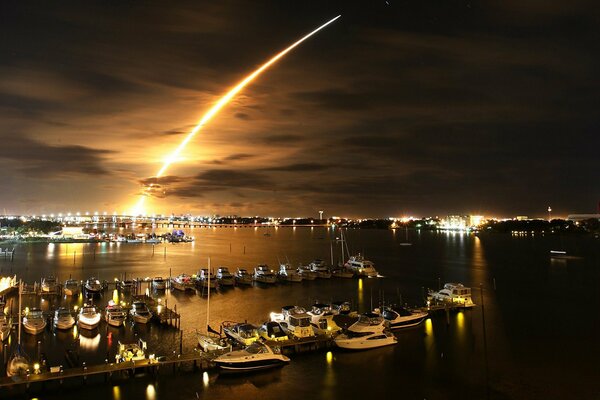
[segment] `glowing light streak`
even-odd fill
[[[300,44],[341,17],[341,15],[338,15],[300,39],[273,57],[249,75],[235,86],[228,92],[207,112],[204,115],[197,124],[188,134],[175,150],[166,159],[163,165],[154,177],[159,179],[167,171],[171,164],[177,160],[180,154],[201,129],[237,94],[264,71]],[[142,194],[135,208],[134,214],[137,215],[143,212],[143,206],[148,190],[154,184],[150,184]]]

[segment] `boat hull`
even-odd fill
[[[151,321],[152,315],[148,316],[146,316],[134,314],[133,316],[134,322],[139,323],[145,324]]]
[[[35,335],[42,333],[45,330],[46,326],[45,320],[43,323],[30,323],[24,322],[23,324],[24,331],[30,334]]]
[[[99,324],[99,317],[97,321],[88,320],[84,320],[80,319],[77,321],[77,325],[80,329],[93,330],[97,328]]]
[[[253,281],[251,277],[245,278],[236,277],[235,279],[235,283],[238,285],[252,285]]]
[[[419,325],[427,318],[428,314],[422,314],[424,315],[419,315],[409,318],[401,319],[393,321],[389,320],[390,329],[396,330],[401,329],[412,327]]]
[[[338,337],[334,341],[337,346],[344,349],[353,350],[365,350],[377,348],[396,344],[397,342],[396,338],[392,336],[393,337],[387,337],[384,339],[370,340],[359,338],[350,339],[346,339]]]
[[[275,284],[276,282],[276,277],[274,276],[255,276],[254,279],[255,282],[269,284]]]
[[[71,319],[59,320],[55,321],[54,324],[55,328],[61,330],[67,330],[71,328],[75,325],[75,321],[72,317]]]
[[[283,367],[290,362],[279,359],[267,359],[269,360],[261,359],[263,360],[249,361],[222,361],[216,360],[215,363],[218,367],[224,371],[231,372],[238,372],[240,373],[257,371],[274,368]]]

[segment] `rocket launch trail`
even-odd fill
[[[245,87],[267,69],[292,50],[303,42],[341,17],[341,15],[339,15],[325,23],[295,42],[288,47],[277,54],[246,77],[224,95],[206,112],[195,126],[187,135],[174,151],[167,157],[164,163],[154,177],[159,178],[165,174],[168,169],[178,157],[188,144],[207,123]],[[154,184],[150,184],[141,195],[134,212],[138,214],[142,213],[145,199],[149,194],[149,190]]]

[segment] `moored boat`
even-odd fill
[[[23,327],[26,332],[31,334],[36,335],[43,332],[47,325],[46,320],[41,309],[33,308],[23,318]]]
[[[198,273],[196,279],[196,284],[200,287],[204,289],[208,288],[212,289],[216,289],[217,285],[217,281],[213,273],[206,268],[202,268]]]
[[[449,303],[455,306],[470,308],[475,306],[472,300],[471,293],[471,288],[466,287],[459,283],[446,283],[443,289],[436,292],[430,290],[428,296],[428,304],[432,301],[436,301],[444,303]]]
[[[102,285],[100,281],[96,278],[95,277],[91,277],[86,281],[85,285],[85,289],[87,293],[94,294],[99,293],[102,289]]]
[[[342,329],[336,323],[333,319],[334,315],[331,305],[320,303],[314,303],[311,310],[306,313],[311,316],[311,324],[316,333],[323,334],[336,334]]]
[[[53,322],[55,328],[61,330],[66,330],[72,328],[75,324],[75,320],[72,314],[67,308],[62,307],[55,310]]]
[[[298,273],[297,269],[293,268],[289,263],[282,263],[284,264],[280,264],[280,269],[278,274],[280,279],[284,281],[291,282],[300,282],[303,280],[302,276]]]
[[[316,273],[317,278],[326,279],[327,279],[331,278],[332,274],[331,270],[330,269],[327,265],[324,260],[318,259],[314,259],[309,265],[310,270],[315,273]]]
[[[171,279],[170,284],[171,288],[181,291],[186,291],[190,290],[191,291],[195,290],[194,282],[191,276],[186,274],[181,274]]]
[[[4,304],[0,303],[0,341],[4,341],[5,340],[10,336],[11,328],[11,323],[4,312]]]
[[[222,325],[223,331],[227,337],[234,341],[243,345],[247,346],[259,339],[259,335],[256,326],[246,323],[224,322]]]
[[[43,278],[41,282],[41,289],[42,293],[51,294],[59,293],[58,292],[58,286],[56,278],[53,276],[48,276],[50,277]]]
[[[227,267],[219,267],[217,270],[216,277],[219,286],[233,286],[235,282],[234,283],[234,278],[233,276],[229,271]]]
[[[152,288],[155,290],[165,290],[166,288],[166,282],[162,277],[158,276],[152,279]]]
[[[306,312],[304,308],[297,306],[284,306],[281,313],[271,313],[270,316],[272,321],[279,322],[286,331],[288,335],[299,339],[311,337],[315,337],[315,333],[311,325],[311,317]]]
[[[235,372],[247,372],[272,368],[279,367],[289,363],[289,358],[275,351],[264,343],[258,342],[254,342],[243,350],[235,351],[221,355],[214,360],[215,363],[220,369]]]
[[[98,327],[101,317],[101,313],[92,305],[85,305],[80,309],[78,316],[77,324],[80,329],[92,330]]]
[[[367,277],[371,278],[379,276],[375,267],[373,262],[365,259],[361,254],[355,256],[351,256],[344,266],[349,269],[353,271],[357,277]]]
[[[259,265],[255,268],[253,277],[254,281],[261,283],[272,284],[276,283],[276,277],[274,273],[269,269],[267,265]]]
[[[69,279],[65,281],[63,288],[63,293],[67,296],[75,296],[79,294],[80,290],[80,286],[79,282],[73,279]]]
[[[317,273],[311,270],[310,266],[306,265],[307,266],[300,265],[298,269],[297,270],[298,274],[302,277],[302,280],[314,280],[318,277]]]
[[[415,311],[410,310],[403,307],[385,307],[382,309],[375,309],[374,313],[382,316],[389,324],[390,329],[394,330],[416,326],[422,323],[427,318],[428,314],[427,312]]]
[[[145,302],[141,301],[134,301],[131,308],[130,313],[136,323],[142,323],[144,324],[149,322],[152,318],[152,314],[148,308]]]
[[[127,315],[125,311],[120,305],[116,304],[111,300],[107,306],[105,310],[105,319],[109,326],[119,327],[123,325],[126,319]]]
[[[349,327],[346,331],[335,338],[334,343],[341,348],[353,350],[363,350],[381,347],[397,343],[397,338],[388,330],[388,322],[380,315],[372,313],[366,313],[359,316],[358,321]]]
[[[237,285],[252,285],[253,281],[253,275],[249,274],[247,270],[243,268],[238,268],[234,276],[235,281]]]
[[[258,330],[260,337],[268,341],[285,341],[289,339],[289,337],[284,328],[279,322],[275,321],[268,321],[263,324]]]

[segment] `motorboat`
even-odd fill
[[[119,346],[117,354],[115,355],[115,359],[116,363],[141,361],[146,359],[145,350],[147,350],[147,343],[141,339],[136,343],[122,343],[119,341]]]
[[[374,263],[370,261],[365,259],[361,254],[357,254],[359,255],[349,257],[349,260],[345,263],[345,267],[353,271],[357,277],[368,277],[370,278],[379,276],[375,268]]]
[[[351,305],[349,302],[345,301],[336,301],[331,303],[331,310],[334,315],[349,315],[351,312]]]
[[[280,264],[280,269],[278,274],[280,279],[284,281],[291,282],[300,282],[304,279],[303,278],[298,272],[295,268],[294,268],[288,263],[283,263],[285,264]]]
[[[258,330],[260,337],[268,341],[285,341],[289,339],[289,337],[286,332],[285,328],[279,322],[275,321],[268,321],[263,324]]]
[[[118,286],[121,291],[125,291],[130,292],[134,286],[134,281],[130,279],[123,279],[125,280],[118,281]]]
[[[85,289],[87,293],[96,294],[94,293],[99,293],[102,289],[102,285],[100,281],[96,278],[95,277],[91,277],[86,281],[85,285]]]
[[[10,336],[11,328],[12,325],[10,320],[9,320],[4,312],[4,304],[0,304],[0,341],[4,341],[5,340]]]
[[[318,278],[327,279],[331,278],[332,274],[330,269],[324,261],[320,259],[314,259],[309,265],[309,267],[311,271],[316,273],[317,277]]]
[[[234,279],[237,285],[252,285],[253,281],[253,275],[249,274],[247,270],[242,268],[238,268],[234,276]]]
[[[257,327],[251,324],[246,323],[224,322],[222,325],[223,331],[227,337],[234,341],[243,345],[247,346],[259,339]]]
[[[204,268],[199,271],[196,280],[197,285],[204,289],[206,288],[215,289],[216,289],[217,285],[217,281],[213,273],[208,270],[209,269]]]
[[[247,372],[271,368],[280,367],[290,362],[289,358],[275,351],[267,345],[261,342],[255,342],[244,349],[227,353],[217,357],[214,361],[217,366],[221,369],[227,371]]]
[[[16,349],[9,361],[6,368],[6,373],[8,377],[18,376],[21,375],[25,375],[29,373],[31,368],[29,360],[22,348],[20,344],[18,344]]]
[[[352,325],[343,333],[339,335],[334,339],[334,343],[341,348],[353,350],[361,350],[381,347],[397,343],[397,338],[388,330],[389,323],[380,315],[372,313],[367,313],[359,316],[358,321]]]
[[[61,330],[66,330],[72,328],[75,324],[76,321],[71,313],[67,308],[62,307],[55,310],[53,322],[55,328]]]
[[[47,325],[47,323],[42,311],[37,308],[32,308],[23,318],[23,327],[26,332],[31,334],[36,335],[43,332]]]
[[[309,265],[303,266],[301,264],[297,270],[298,274],[302,277],[303,280],[311,280],[311,281],[316,279],[318,275],[316,272],[312,271]]]
[[[44,278],[42,279],[41,284],[41,291],[43,294],[56,293],[58,292],[58,286],[56,278],[53,276],[49,276],[51,277]]]
[[[342,329],[336,323],[333,319],[334,315],[331,305],[320,303],[314,303],[311,310],[306,313],[311,316],[311,324],[316,333],[321,334],[336,334]]]
[[[223,338],[217,335],[205,334],[197,332],[197,336],[198,346],[201,349],[205,352],[209,352],[220,351],[224,350],[230,347]]]
[[[95,306],[85,304],[80,310],[78,317],[77,324],[80,329],[92,330],[98,327],[101,317],[101,313],[97,310]]]
[[[355,271],[342,265],[340,265],[336,268],[331,269],[332,277],[339,278],[353,278],[355,275]]]
[[[166,288],[166,282],[162,277],[158,276],[152,279],[152,288],[155,290],[165,290]]]
[[[80,290],[80,286],[79,282],[73,279],[69,279],[65,281],[63,288],[63,293],[67,296],[75,296],[79,294]]]
[[[233,286],[235,282],[233,276],[229,271],[227,267],[219,267],[217,270],[216,276],[219,286]]]
[[[428,294],[428,306],[433,301],[453,304],[451,305],[467,308],[474,307],[475,305],[472,300],[471,293],[471,288],[466,287],[459,283],[446,283],[443,289],[436,292],[430,290]]]
[[[304,308],[297,306],[284,306],[281,313],[270,313],[271,321],[279,322],[289,335],[299,339],[311,337],[315,337],[315,333],[311,325],[311,316],[307,314]]]
[[[105,310],[105,319],[109,326],[119,327],[123,325],[126,319],[127,315],[126,311],[119,305],[115,303],[111,300],[107,306]]]
[[[134,301],[131,308],[130,313],[136,323],[142,323],[144,324],[149,322],[152,318],[152,314],[148,308],[145,302],[141,301]]]
[[[191,276],[186,274],[181,274],[176,277],[171,278],[170,282],[171,288],[182,291],[192,290],[191,291],[195,290],[194,282]]]
[[[274,273],[269,269],[267,265],[260,265],[255,268],[253,277],[254,281],[262,283],[271,284],[276,283],[276,277]]]
[[[397,329],[412,327],[420,324],[427,318],[428,314],[427,312],[415,311],[410,310],[403,307],[383,307],[383,309],[375,309],[373,313],[383,316],[383,318],[389,322],[390,329],[394,330]]]
[[[146,244],[158,244],[162,243],[162,239],[159,237],[147,237],[145,241]]]

